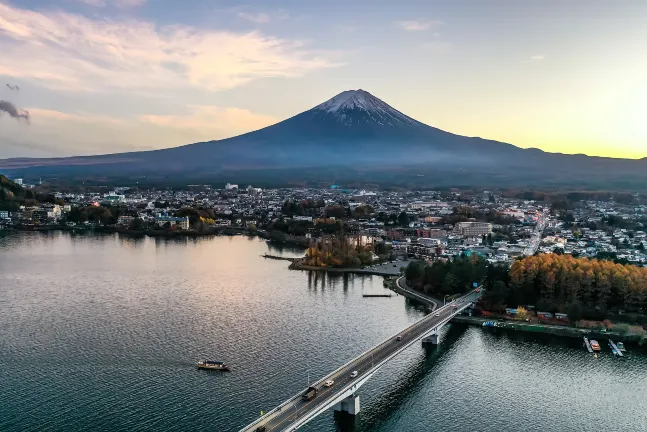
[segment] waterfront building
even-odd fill
[[[172,226],[176,226],[182,229],[187,230],[189,229],[189,217],[175,217],[158,215],[155,219],[155,223],[159,226],[164,226],[167,222]]]

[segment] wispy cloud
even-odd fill
[[[194,106],[191,113],[182,115],[144,115],[140,117],[140,121],[162,127],[178,130],[192,135],[194,140],[212,140],[236,135],[265,127],[278,122],[276,118],[262,114],[255,113],[244,109],[234,108],[225,108],[214,106]]]
[[[545,56],[543,55],[534,55],[530,57],[531,62],[532,61],[541,61],[545,59]]]
[[[117,117],[85,112],[67,112],[48,109],[30,109],[32,116],[32,127],[28,129],[6,122],[3,126],[3,141],[0,147],[0,157],[28,156],[75,155],[106,153],[164,148],[195,142],[222,139],[261,128],[278,122],[274,117],[238,108],[210,106],[189,106],[185,113],[162,115],[153,114],[128,117]]]
[[[133,19],[114,20],[92,19],[79,15],[58,11],[46,13],[17,8],[0,2],[0,49],[2,56],[0,75],[36,80],[50,88],[80,91],[122,90],[147,92],[151,90],[178,89],[190,87],[214,91],[233,88],[255,80],[271,77],[297,77],[318,69],[338,66],[329,58],[331,53],[319,53],[308,50],[302,43],[263,35],[259,32],[237,33],[226,31],[207,30],[181,25],[157,26],[150,22]]]
[[[95,7],[107,7],[111,6],[121,8],[123,9],[140,7],[145,4],[148,0],[71,0],[73,1]]]
[[[442,21],[436,20],[409,20],[407,21],[399,21],[394,24],[399,27],[405,30],[410,31],[423,31],[438,27],[444,24]]]
[[[239,12],[237,17],[256,23],[266,23],[270,21],[270,15],[265,13],[257,13],[243,12]]]
[[[259,24],[264,24],[273,21],[286,19],[289,17],[288,13],[284,11],[280,11],[272,13],[262,12],[241,11],[237,13],[238,17],[251,22]]]
[[[127,123],[124,119],[117,118],[104,115],[100,115],[88,113],[71,113],[45,109],[40,109],[31,109],[31,114],[38,120],[44,120],[42,119],[51,120],[76,122],[91,123],[103,123],[115,125],[119,125]]]

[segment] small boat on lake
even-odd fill
[[[217,361],[204,360],[200,360],[197,364],[198,369],[203,369],[223,371],[230,371],[229,367],[223,362]]]
[[[589,340],[590,344],[593,351],[601,351],[601,349],[599,343],[595,340]]]
[[[626,351],[626,349],[623,343],[624,342],[617,342],[616,345],[617,349],[622,352]]]

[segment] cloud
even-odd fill
[[[252,22],[257,23],[265,23],[269,22],[271,18],[269,14],[263,13],[257,13],[241,12],[237,13],[238,17],[239,17]]]
[[[445,24],[441,21],[435,20],[411,20],[407,21],[399,21],[394,24],[399,27],[405,30],[410,31],[424,31],[432,28],[436,28]]]
[[[139,7],[145,4],[147,0],[72,0],[76,2],[84,4],[89,6],[98,7],[105,7],[112,6],[124,9],[130,8],[134,8]]]
[[[58,11],[45,13],[16,8],[0,2],[0,49],[2,56],[0,75],[36,80],[48,88],[78,91],[109,91],[118,90],[147,92],[157,90],[194,88],[213,91],[233,88],[255,80],[273,77],[298,77],[316,70],[340,65],[327,58],[333,53],[322,54],[307,50],[302,43],[266,36],[256,32],[241,33],[203,29],[180,25],[157,26],[152,23],[135,19],[107,20]]]
[[[125,124],[125,120],[113,117],[87,113],[81,113],[77,114],[45,109],[32,109],[31,114],[40,120],[44,119],[51,120],[65,121],[89,123],[103,123],[117,125]]]
[[[197,141],[209,140],[225,138],[265,127],[278,122],[274,117],[256,113],[244,109],[234,108],[223,108],[215,106],[193,106],[191,114],[181,115],[146,115],[140,116],[140,121],[164,128],[173,129],[190,139]]]
[[[279,11],[271,13],[263,12],[239,11],[236,15],[240,18],[244,19],[251,22],[258,24],[264,24],[272,21],[288,19],[289,15],[286,11]]]
[[[30,113],[27,111],[18,109],[13,103],[4,100],[0,100],[0,116],[2,113],[6,113],[13,118],[18,120],[22,119],[29,123],[30,121]]]
[[[531,56],[530,59],[532,61],[540,61],[545,59],[545,56],[543,55],[533,55],[535,56]]]
[[[277,122],[277,118],[239,108],[208,106],[189,106],[185,113],[165,115],[150,114],[131,117],[117,117],[81,112],[68,112],[46,109],[31,109],[32,125],[28,130],[16,123],[3,125],[3,139],[0,145],[0,158],[20,156],[61,156],[98,154],[167,148],[194,142],[216,140],[231,137],[267,126]]]

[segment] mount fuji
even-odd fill
[[[87,179],[99,177],[118,180],[134,179],[154,182],[175,181],[212,181],[224,179],[271,184],[298,184],[337,181],[357,181],[414,186],[465,185],[497,186],[502,185],[590,186],[595,182],[614,187],[623,187],[647,180],[646,161],[628,160],[548,153],[535,149],[523,149],[501,142],[457,135],[427,125],[408,116],[362,89],[345,91],[311,109],[268,127],[227,139],[192,144],[161,150],[66,158],[36,159],[25,158],[0,160],[0,169],[14,175]]]

